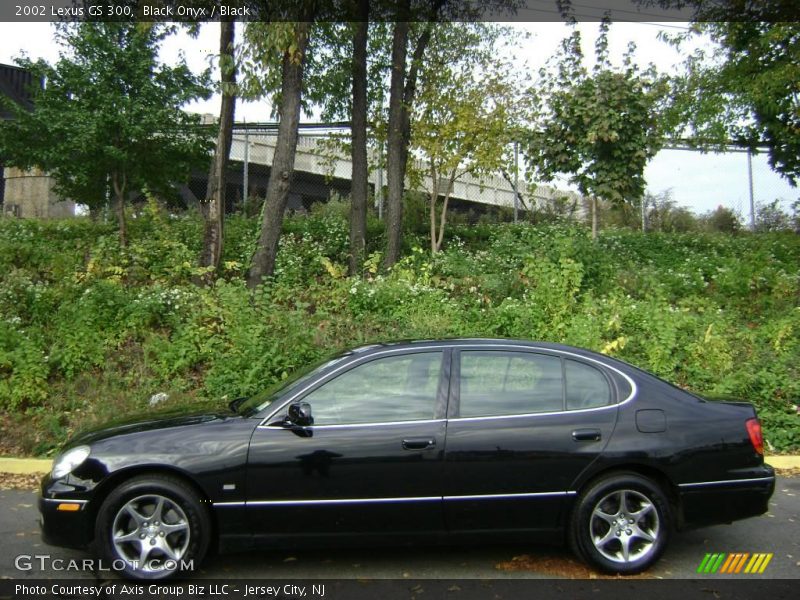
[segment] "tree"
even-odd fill
[[[719,205],[714,211],[710,211],[703,216],[703,220],[706,226],[710,231],[726,233],[737,233],[741,228],[741,219],[735,212],[728,208]]]
[[[366,244],[366,228],[368,185],[367,138],[368,92],[368,63],[367,59],[369,0],[358,0],[359,21],[354,24],[352,62],[351,154],[352,164],[350,231],[350,251],[349,272],[351,276],[357,274],[362,265]]]
[[[431,251],[434,255],[440,250],[444,236],[448,204],[455,182],[467,174],[480,177],[494,173],[504,166],[516,119],[515,110],[518,105],[514,90],[522,88],[518,82],[512,82],[509,75],[514,71],[501,57],[500,46],[512,36],[508,29],[481,23],[449,23],[438,25],[433,34],[424,69],[421,75],[417,100],[412,115],[412,152],[420,156],[430,179],[429,203]],[[411,162],[408,170],[414,170]]]
[[[223,230],[226,196],[227,167],[231,148],[236,99],[236,69],[234,53],[235,29],[235,22],[230,20],[220,20],[220,56],[219,60],[221,101],[218,136],[210,170],[206,197],[202,207],[205,221],[203,243],[200,260],[200,266],[209,268],[214,271],[219,267],[223,245]]]
[[[399,260],[402,238],[403,195],[411,135],[411,114],[415,100],[419,75],[437,21],[463,21],[478,20],[489,15],[495,18],[502,12],[512,12],[524,2],[520,0],[490,0],[480,3],[461,2],[457,0],[397,0],[394,15],[395,21],[392,38],[386,169],[387,177],[386,228],[387,245],[384,266],[391,267]]]
[[[185,113],[181,108],[186,102],[208,96],[208,75],[194,76],[182,59],[175,68],[159,63],[157,57],[160,43],[173,29],[162,25],[119,22],[84,23],[56,25],[57,39],[62,48],[58,62],[52,66],[44,61],[18,60],[19,64],[46,84],[34,90],[32,112],[13,106],[16,118],[0,127],[0,151],[9,165],[23,168],[40,167],[54,178],[57,192],[62,196],[87,205],[94,211],[106,205],[109,185],[115,201],[121,244],[126,244],[125,202],[130,194],[145,191],[169,196],[174,194],[174,183],[187,179],[190,169],[204,162],[210,148],[209,139],[197,127],[199,116]]]
[[[270,276],[274,271],[276,257],[289,190],[293,178],[303,86],[303,74],[311,24],[307,21],[292,23],[248,23],[250,44],[269,61],[269,54],[281,52],[281,89],[278,101],[280,121],[264,206],[260,234],[247,279],[248,286],[252,288],[260,284],[265,276]]]
[[[646,193],[644,197],[646,216],[646,228],[653,231],[672,232],[681,232],[696,231],[699,227],[697,218],[689,209],[677,205],[670,188],[658,194]]]
[[[409,34],[409,24],[403,20],[395,23],[392,38],[391,71],[389,109],[387,132],[387,195],[385,219],[387,246],[384,262],[387,267],[393,266],[399,259],[402,233],[402,204],[408,145],[404,124],[408,119],[408,113],[414,92],[419,62],[412,63],[412,71],[407,74],[406,69],[407,50]],[[431,24],[427,24],[425,38],[421,35],[417,43],[418,55],[422,54],[429,38]]]
[[[688,126],[684,133],[690,136],[689,142],[703,149],[718,149],[732,143],[756,150],[761,145],[768,149],[770,166],[795,186],[800,175],[800,108],[797,85],[800,60],[800,25],[797,21],[797,2],[791,0],[636,0],[641,5],[658,5],[664,8],[684,8],[688,6],[694,8],[693,25],[688,33],[662,37],[677,47],[692,37],[703,36],[714,44],[713,50],[699,49],[686,60],[684,73],[676,79],[676,118]]]
[[[368,178],[370,167],[368,148],[377,148],[382,135],[382,111],[385,75],[388,62],[389,31],[387,22],[367,22],[374,8],[380,8],[368,0],[351,0],[344,6],[349,9],[347,23],[316,23],[307,53],[305,72],[304,111],[320,115],[322,121],[349,121],[351,125],[351,136],[333,134],[325,140],[318,141],[317,148],[331,164],[345,152],[350,153],[352,164],[349,273],[356,274],[360,268],[366,244],[366,223],[369,191]]]
[[[781,208],[781,202],[778,198],[769,203],[759,203],[757,207],[756,216],[756,231],[762,232],[789,231],[792,229],[792,217]]]
[[[798,98],[797,83],[800,73],[800,22],[763,22],[737,19],[729,22],[699,22],[693,28],[691,36],[704,35],[715,44],[712,50],[700,49],[687,59],[683,76],[678,79],[678,117],[686,123],[690,142],[702,148],[718,148],[733,143],[756,150],[760,146],[766,147],[771,167],[795,186],[800,176],[800,102]],[[686,40],[689,34],[671,39],[676,43]]]
[[[664,79],[658,76],[652,67],[641,73],[632,61],[633,46],[628,49],[621,71],[611,67],[608,56],[608,22],[603,22],[596,46],[597,62],[591,74],[583,67],[579,31],[564,41],[555,73],[542,69],[542,90],[536,99],[540,109],[535,128],[528,134],[524,148],[527,162],[541,179],[549,182],[558,174],[565,174],[582,194],[590,198],[592,210],[592,235],[596,239],[598,227],[598,197],[616,204],[640,199],[645,190],[644,169],[647,162],[662,146],[666,132],[660,114],[664,111],[668,88]]]

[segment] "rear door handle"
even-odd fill
[[[408,450],[423,450],[435,447],[436,443],[435,439],[429,438],[412,438],[408,439],[403,439],[402,444],[403,449]]]
[[[599,441],[601,438],[601,431],[597,429],[579,429],[572,431],[572,436],[575,441]]]

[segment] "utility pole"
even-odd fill
[[[642,234],[646,233],[646,196],[642,196],[640,203],[641,203],[641,224]]]
[[[749,189],[750,215],[750,227],[751,231],[755,231],[756,226],[755,219],[754,194],[753,172],[752,165],[752,150],[748,147],[747,154],[748,173]]]
[[[518,223],[519,199],[518,183],[519,167],[518,163],[519,155],[519,146],[516,140],[514,142],[514,223]]]
[[[247,215],[247,208],[249,200],[249,130],[245,128],[245,140],[243,172],[243,213]]]

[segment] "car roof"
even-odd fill
[[[352,354],[369,354],[387,349],[422,349],[427,347],[448,346],[455,348],[463,346],[475,347],[484,346],[522,346],[533,349],[542,349],[566,352],[592,357],[609,358],[593,351],[577,347],[549,342],[504,338],[441,338],[439,339],[408,340],[388,341],[364,345],[350,350]]]

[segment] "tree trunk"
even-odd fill
[[[115,171],[112,175],[112,181],[115,197],[115,201],[117,212],[120,240],[121,247],[127,247],[127,231],[125,209],[126,177],[124,173],[121,175]]]
[[[273,162],[268,183],[260,235],[247,279],[248,287],[252,288],[262,283],[263,277],[273,275],[279,239],[290,187],[293,175],[301,107],[301,98],[303,83],[303,70],[310,26],[310,22],[297,22],[295,56],[287,50],[284,54],[282,64],[281,104],[279,109],[280,121]]]
[[[592,195],[591,198],[592,227],[592,239],[596,241],[598,234],[598,200],[596,196]]]
[[[390,93],[387,144],[387,195],[385,211],[385,224],[387,240],[386,256],[384,261],[387,268],[392,266],[399,260],[402,234],[402,201],[405,171],[404,161],[406,157],[403,146],[403,111],[405,72],[409,26],[408,22],[396,22],[394,28],[392,48]]]
[[[388,190],[386,224],[387,238],[386,266],[391,268],[399,259],[402,236],[402,199],[411,133],[410,115],[415,95],[419,68],[432,34],[433,26],[430,21],[417,41],[407,76],[405,70],[409,29],[408,23],[397,22],[395,26],[392,51],[392,75],[390,89],[389,126],[387,145],[387,186]],[[436,15],[443,2],[437,0],[431,18]]]
[[[357,23],[353,41],[352,92],[352,168],[350,230],[350,255],[349,272],[351,276],[357,274],[361,267],[364,257],[366,241],[366,225],[368,186],[367,142],[367,53],[369,0],[359,0],[359,14],[361,21]]]
[[[233,89],[236,81],[236,70],[233,62],[234,58],[235,21],[220,21],[220,78],[222,85],[222,97],[218,137],[209,175],[207,192],[202,211],[205,218],[204,236],[200,259],[200,267],[213,267],[212,271],[203,276],[198,283],[208,283],[213,280],[213,271],[217,270],[220,264],[223,245],[223,231],[226,196],[227,163],[229,159],[235,110],[236,96]]]
[[[430,195],[430,231],[431,253],[433,256],[438,250],[436,241],[437,235],[436,205],[438,198],[438,185],[436,167],[431,163],[430,173],[432,184]]]
[[[456,173],[454,170],[448,182],[448,187],[444,199],[441,211],[439,230],[435,248],[435,252],[439,252],[441,250],[446,223],[447,211],[449,200],[453,190]]]

